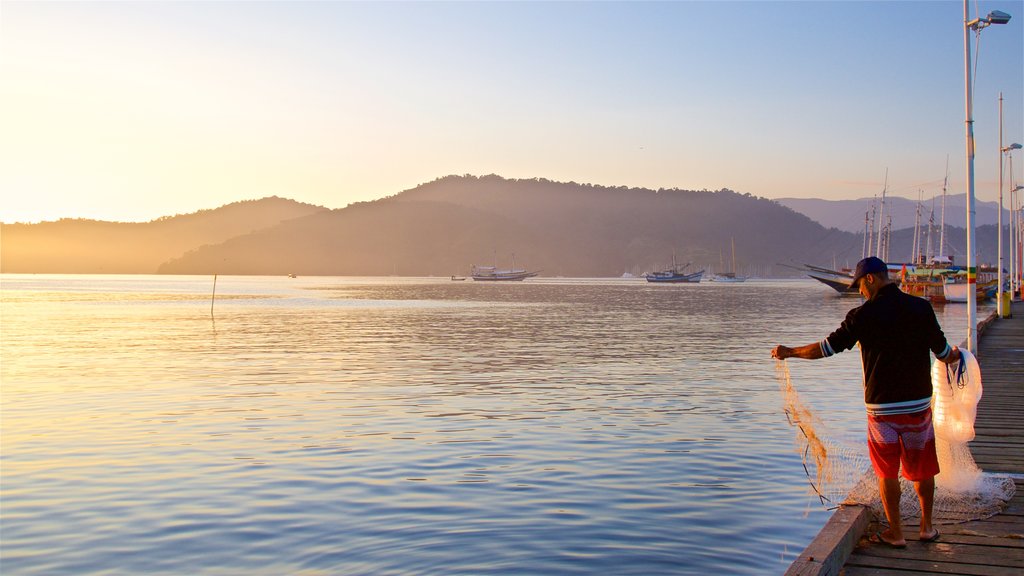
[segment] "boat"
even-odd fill
[[[466,277],[452,275],[450,279],[452,280],[450,281],[465,281],[466,279]]]
[[[508,269],[498,269],[494,266],[479,266],[473,265],[471,277],[476,281],[519,281],[536,276],[540,272],[514,268]]]
[[[972,284],[965,281],[951,281],[943,284],[943,294],[946,302],[957,303],[966,303],[968,300],[969,288],[974,285],[976,292],[976,300],[981,301],[993,298],[997,289],[996,281],[991,281]]]
[[[734,239],[732,239],[732,262],[731,271],[721,273],[717,273],[710,279],[715,282],[730,283],[735,283],[744,282],[747,278],[744,276],[737,276],[736,271],[735,244]]]
[[[944,283],[941,277],[918,277],[914,278],[909,278],[905,281],[900,281],[899,286],[902,291],[913,296],[924,298],[932,302],[945,302]]]
[[[811,265],[805,264],[803,271],[810,277],[828,286],[843,295],[859,295],[859,291],[853,287],[853,276],[852,272],[844,271],[839,271]]]
[[[943,257],[936,257],[929,263],[913,266],[903,266],[899,276],[898,284],[901,290],[908,294],[924,298],[936,303],[946,302],[945,291],[944,287],[950,277],[954,277],[963,271],[962,267],[954,266],[951,259]]]
[[[688,273],[685,272],[686,268],[690,266],[689,262],[680,269],[677,265],[673,256],[673,266],[669,269],[657,272],[648,273],[644,275],[645,279],[649,282],[658,283],[699,283],[705,271],[701,270],[696,272]]]

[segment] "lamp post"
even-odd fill
[[[997,250],[998,254],[997,259],[998,263],[997,278],[997,315],[1001,318],[1007,317],[1009,311],[1005,309],[1003,298],[1003,241],[1002,237],[1003,233],[1002,219],[1003,205],[1003,174],[1004,156],[1009,156],[1010,151],[1023,148],[1021,144],[1015,143],[1003,147],[1002,123],[1003,101],[1002,92],[999,96],[999,143],[1000,147],[999,164],[999,200],[997,222]],[[1013,280],[1012,245],[1014,241],[1013,230],[1013,218],[1011,217],[1011,229],[1010,233],[1011,245],[1010,300],[1012,300],[1013,291],[1012,286]],[[1011,159],[1011,185],[1012,183],[1012,157]],[[1013,204],[1011,200],[1011,215],[1013,214]]]
[[[967,265],[968,283],[967,292],[968,332],[967,345],[970,352],[977,354],[977,305],[976,282],[975,230],[974,221],[975,211],[974,170],[974,143],[970,35],[971,30],[977,32],[993,24],[1006,24],[1011,19],[1010,15],[1000,11],[992,11],[984,18],[969,19],[969,1],[963,0],[964,24],[965,99],[966,165],[967,193],[966,221],[967,229]]]
[[[1011,302],[1013,299],[1014,293],[1020,289],[1021,269],[1021,250],[1022,246],[1020,242],[1022,230],[1021,231],[1020,211],[1017,206],[1019,202],[1017,191],[1024,190],[1024,186],[1019,185],[1010,190],[1010,202],[1011,206],[1010,215],[1011,264],[1010,271],[1010,286]],[[1011,184],[1012,182],[1012,157],[1010,158],[1011,176]]]

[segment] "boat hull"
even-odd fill
[[[527,278],[537,276],[539,272],[533,272],[525,270],[506,270],[484,269],[479,269],[472,274],[473,281],[521,281]]]
[[[699,283],[705,271],[701,271],[688,274],[681,274],[673,272],[658,272],[645,275],[646,282],[657,283]]]
[[[807,275],[812,278],[828,286],[841,294],[859,294],[859,292],[852,287],[852,277],[830,274],[814,272],[808,272]]]
[[[989,299],[994,295],[995,289],[994,282],[979,284],[970,284],[961,282],[949,283],[943,285],[943,292],[946,301],[954,303],[966,303],[968,299],[969,288],[974,287],[976,291],[976,300],[979,301]]]

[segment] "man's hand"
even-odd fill
[[[782,345],[777,345],[771,352],[771,356],[776,359],[783,360],[787,358],[793,357],[795,355],[793,349]]]
[[[959,361],[962,356],[957,346],[952,346],[949,354],[944,358],[940,360],[946,364],[953,364]]]

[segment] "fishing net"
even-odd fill
[[[982,393],[980,371],[972,358],[962,361],[952,369],[938,361],[933,368],[933,422],[936,433],[936,447],[941,472],[937,477],[932,521],[940,525],[990,517],[998,513],[1015,492],[1014,482],[1009,476],[983,473],[977,466],[966,443],[974,438],[973,425],[978,401]],[[793,384],[787,362],[778,361],[776,370],[788,422],[796,429],[795,444],[812,490],[827,509],[837,507],[841,504],[858,504],[868,506],[878,518],[885,518],[877,478],[870,464],[865,440],[845,439],[819,418],[801,399]],[[920,516],[920,505],[912,483],[901,477],[901,514],[907,521]]]
[[[824,423],[802,400],[798,392],[793,386],[788,364],[784,360],[776,363],[776,370],[784,404],[784,411],[790,425],[797,431],[794,440],[797,452],[801,455],[802,463],[812,490],[826,507],[834,507],[843,503],[853,487],[871,466],[863,443],[858,447],[852,439],[844,439]]]

